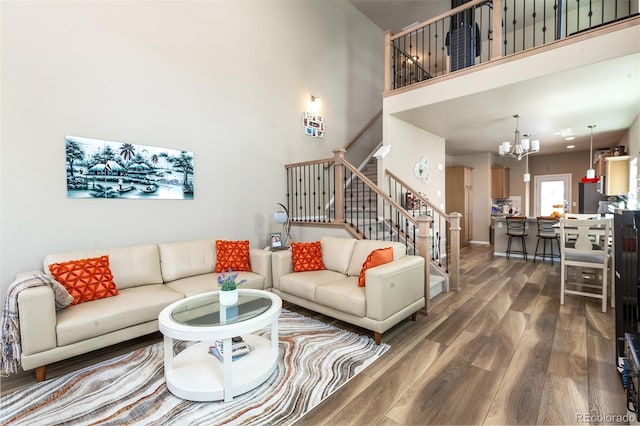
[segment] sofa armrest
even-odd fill
[[[293,272],[292,259],[292,254],[291,250],[283,250],[277,251],[272,254],[272,256],[273,287],[279,290],[280,286],[280,278],[283,276]]]
[[[23,289],[18,295],[18,302],[19,318],[21,341],[21,348],[23,355],[29,355],[57,347],[56,326],[57,322],[53,290],[47,286],[39,286]]]
[[[256,273],[264,277],[264,290],[269,290],[272,286],[272,274],[271,270],[272,266],[271,261],[271,252],[265,250],[254,248],[250,248],[250,260],[251,268],[252,272]]]
[[[424,277],[425,260],[419,256],[405,256],[392,262],[368,269],[365,273],[366,316],[372,319],[382,321],[415,302],[425,297]]]

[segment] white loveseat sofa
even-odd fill
[[[216,257],[215,239],[141,245],[100,250],[89,250],[52,254],[45,257],[42,268],[48,273],[48,264],[108,255],[110,268],[119,294],[114,296],[73,305],[59,311],[55,309],[53,290],[47,286],[32,287],[21,291],[18,296],[19,320],[22,352],[20,360],[23,370],[36,369],[36,380],[45,380],[46,365],[55,362],[147,334],[158,331],[158,316],[161,310],[174,301],[199,293],[217,290]],[[250,263],[252,272],[239,272],[239,279],[247,279],[242,288],[270,290],[272,285],[271,262],[271,252],[258,249],[250,249]]]
[[[383,333],[409,316],[415,321],[417,312],[425,306],[425,260],[419,256],[406,255],[406,246],[398,242],[380,241],[333,237],[322,237],[321,241],[322,259],[325,270],[293,272],[292,255],[291,250],[274,252],[272,257],[273,286],[272,291],[283,299],[297,305],[373,331],[376,343],[380,344]],[[364,262],[373,250],[387,247],[393,247],[393,261],[366,270],[365,275],[366,287],[358,287],[358,279]]]

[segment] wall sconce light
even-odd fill
[[[373,155],[374,158],[378,160],[382,159],[390,152],[391,146],[389,145],[382,145]]]
[[[308,105],[308,111],[313,113],[317,113],[319,111],[321,104],[321,99],[319,96],[311,95],[311,99]]]
[[[306,135],[316,138],[323,138],[325,130],[324,120],[322,116],[318,113],[321,105],[321,100],[319,96],[311,95],[311,99],[307,107],[307,111],[303,113],[303,128]]]

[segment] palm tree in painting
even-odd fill
[[[155,165],[157,165],[159,161],[159,159],[158,155],[154,154],[151,157],[151,162]]]
[[[174,168],[182,172],[183,172],[183,190],[186,192],[193,192],[193,187],[188,181],[188,175],[193,173],[193,164],[192,166],[193,157],[185,151],[181,151],[180,156],[176,157],[169,158],[169,162],[173,163]]]
[[[74,162],[77,160],[82,160],[84,157],[84,152],[78,143],[74,141],[67,139],[66,142],[66,158],[69,163],[70,169],[70,176],[74,178]]]
[[[129,143],[124,143],[120,146],[119,150],[120,154],[125,161],[129,162],[134,157],[135,153],[135,146]]]

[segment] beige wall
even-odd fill
[[[275,227],[272,217],[278,202],[285,202],[285,163],[331,157],[333,149],[344,145],[380,108],[383,85],[383,33],[347,1],[218,1],[59,1],[52,2],[0,1],[1,74],[0,187],[0,286],[2,298],[17,272],[40,268],[43,257],[50,252],[213,237],[249,239],[252,246],[265,246],[267,233]],[[67,199],[65,185],[65,138],[66,134],[193,151],[195,165],[195,197],[194,201]],[[311,94],[321,96],[326,126],[325,139],[316,139],[303,135],[301,120]]]
[[[382,174],[384,169],[389,170],[395,174],[416,190],[423,193],[430,201],[443,210],[445,205],[445,196],[444,191],[445,173],[444,168],[445,160],[443,139],[415,126],[391,116],[387,116],[382,119],[385,144],[390,144],[386,141],[392,141],[390,153],[379,162],[378,173]],[[427,156],[429,164],[427,169],[430,174],[430,180],[427,184],[414,175],[414,165],[420,161],[422,156]],[[384,182],[381,174],[378,182]]]
[[[447,157],[447,167],[460,166],[472,167],[472,211],[473,215],[472,234],[471,238],[473,243],[489,243],[490,239],[489,237],[491,202],[491,155],[488,153],[450,157]]]

